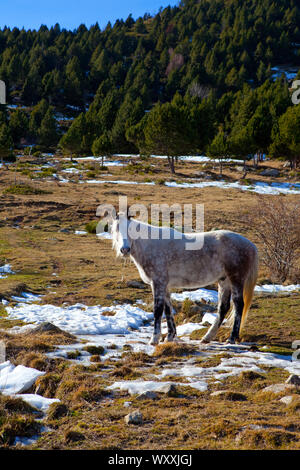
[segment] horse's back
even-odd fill
[[[216,238],[218,239],[220,244],[219,249],[219,254],[224,264],[226,272],[229,276],[234,275],[237,273],[241,274],[241,271],[248,271],[252,265],[257,263],[258,251],[255,244],[241,234],[235,232],[224,230],[215,231]]]

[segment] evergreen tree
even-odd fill
[[[109,157],[111,156],[113,152],[113,148],[112,139],[111,133],[110,133],[106,131],[104,133],[93,142],[92,149],[93,155],[102,157],[102,168],[104,165],[104,157]]]
[[[38,131],[38,141],[41,146],[47,149],[55,147],[58,141],[59,136],[58,135],[57,124],[55,118],[53,114],[53,108],[49,107],[48,111],[41,121],[41,125]]]
[[[219,131],[212,141],[210,145],[208,146],[207,153],[209,157],[214,159],[218,159],[220,164],[220,175],[224,174],[223,173],[223,161],[228,158],[230,152],[229,151],[229,147],[226,134],[225,133],[222,129],[219,129]]]
[[[4,123],[0,125],[0,157],[2,165],[4,161],[10,159],[10,158],[12,154],[12,149],[13,143],[9,129],[8,125]]]
[[[82,141],[86,130],[84,114],[81,114],[78,118],[74,120],[72,124],[69,128],[67,132],[63,135],[59,142],[59,147],[63,149],[64,153],[69,153],[72,160],[74,154],[79,155],[82,149]]]
[[[184,110],[171,103],[162,104],[158,103],[151,111],[148,115],[144,130],[145,140],[145,146],[148,152],[158,155],[165,155],[167,156],[170,169],[173,174],[175,173],[175,158],[183,154],[185,149],[188,144],[188,121]]]
[[[9,125],[11,136],[15,146],[19,146],[21,138],[25,138],[27,136],[28,132],[29,125],[29,121],[27,116],[23,110],[19,110],[17,109],[16,111],[12,113],[10,118]]]

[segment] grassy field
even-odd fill
[[[50,359],[45,353],[54,350],[57,344],[72,344],[76,339],[64,334],[24,335],[11,335],[7,329],[23,323],[11,319],[2,306],[0,312],[0,338],[6,342],[8,358],[15,364],[24,364],[47,372],[38,382],[39,393],[46,397],[61,399],[60,405],[51,405],[48,416],[43,418],[50,430],[28,448],[52,449],[300,449],[300,430],[299,423],[300,397],[298,390],[277,395],[261,391],[268,385],[285,382],[289,374],[281,368],[266,368],[267,374],[242,374],[228,378],[221,383],[210,382],[208,390],[203,393],[189,387],[179,387],[167,394],[159,393],[156,399],[131,397],[125,392],[110,392],[105,388],[116,380],[147,379],[171,364],[185,363],[188,358],[197,361],[198,342],[204,330],[191,335],[193,348],[159,347],[153,356],[124,349],[123,355],[116,360],[101,358],[101,351],[94,351],[93,363],[86,367],[64,359]],[[127,195],[129,204],[139,202],[148,206],[153,203],[205,203],[205,230],[226,228],[241,233],[261,247],[260,241],[252,228],[244,223],[245,216],[255,210],[258,198],[254,192],[212,187],[202,189],[165,187],[163,183],[171,180],[166,161],[153,159],[121,167],[110,167],[105,172],[92,162],[78,163],[81,173],[69,174],[61,172],[72,164],[58,159],[54,167],[37,173],[38,163],[25,156],[18,163],[0,171],[0,266],[9,262],[14,272],[0,281],[0,298],[8,300],[24,291],[43,295],[42,302],[55,305],[72,305],[79,302],[89,305],[111,306],[113,302],[132,303],[141,298],[151,309],[152,297],[150,287],[140,288],[130,282],[140,279],[134,265],[115,258],[110,240],[97,239],[94,234],[76,235],[75,230],[85,230],[87,224],[97,219],[96,207],[103,203],[118,204],[119,195]],[[292,342],[300,339],[300,293],[287,295],[256,295],[240,340],[255,343],[257,349],[290,355]],[[11,447],[15,436],[34,436],[40,431],[35,412],[18,400],[0,396],[0,447]],[[298,181],[300,176],[282,167],[282,163],[268,163],[254,171],[249,171],[245,185],[258,181]],[[189,182],[201,177],[218,178],[218,166],[213,164],[179,163],[174,181]],[[87,178],[131,180],[141,182],[155,181],[156,185],[79,184]],[[124,416],[138,408],[144,417],[141,425],[125,425]],[[225,167],[223,179],[236,182],[242,175],[235,163]],[[226,353],[222,352],[201,362],[202,368],[219,364]],[[260,173],[265,166],[281,169],[279,178],[263,177]],[[189,309],[177,304],[177,325],[190,317]],[[261,264],[258,282],[267,282],[271,275]],[[288,405],[278,401],[281,396],[293,393],[293,401]],[[267,196],[296,202],[300,195]],[[219,341],[227,340],[229,330],[222,328],[217,336]],[[70,178],[70,183],[63,183],[55,178],[56,174]],[[217,390],[225,392],[215,396],[211,394]],[[130,400],[129,408],[123,405]]]

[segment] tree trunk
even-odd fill
[[[220,176],[224,175],[223,174],[223,160],[221,159],[219,159],[220,169]]]
[[[172,174],[175,174],[175,157],[168,157],[168,161],[170,169]]]

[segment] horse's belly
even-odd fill
[[[185,267],[184,262],[180,267],[170,266],[168,270],[168,280],[169,278],[168,286],[171,288],[194,288],[203,287],[216,282],[224,275],[224,269],[222,265],[218,263],[211,266],[193,266],[191,269],[191,265]]]

